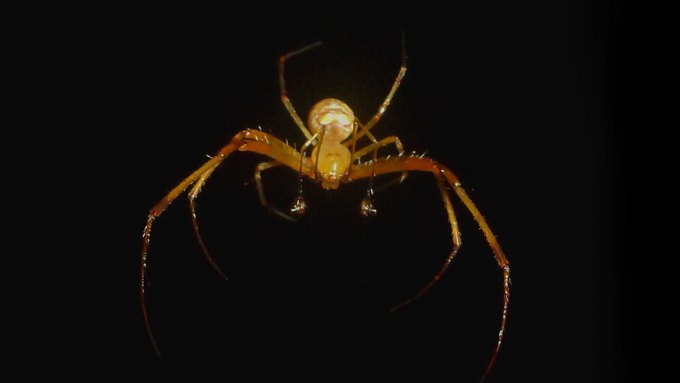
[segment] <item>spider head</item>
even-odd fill
[[[321,101],[314,105],[309,113],[308,124],[312,132],[315,133],[325,128],[324,137],[324,141],[329,141],[335,143],[341,142],[348,138],[353,132],[354,118],[354,114],[348,105],[341,101],[333,98],[328,98]]]

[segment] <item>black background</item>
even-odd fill
[[[649,291],[629,282],[634,271],[625,180],[631,118],[633,26],[637,8],[631,4],[526,1],[453,4],[353,5],[342,3],[250,5],[196,17],[177,9],[120,9],[92,13],[84,26],[65,27],[75,39],[67,44],[77,58],[69,68],[85,81],[80,119],[89,130],[66,127],[46,139],[65,143],[60,158],[68,162],[47,168],[48,175],[73,187],[55,190],[55,197],[67,201],[52,215],[56,242],[73,250],[76,316],[65,310],[56,314],[84,335],[83,355],[158,362],[144,329],[137,293],[141,234],[149,208],[243,128],[258,126],[299,146],[304,140],[279,100],[276,61],[280,55],[321,39],[324,46],[289,61],[286,75],[291,99],[303,118],[313,103],[328,96],[344,100],[366,122],[386,95],[399,68],[402,30],[406,37],[409,70],[391,106],[373,133],[379,137],[398,134],[409,151],[423,152],[453,169],[486,217],[513,265],[513,287],[506,339],[489,381],[623,381],[637,376],[662,380],[674,373],[668,346],[658,346],[670,318],[643,294]],[[204,358],[226,378],[240,372],[321,379],[341,373],[376,379],[409,372],[456,381],[475,381],[480,377],[494,347],[501,310],[501,274],[480,231],[462,204],[453,198],[463,237],[463,248],[444,279],[427,296],[395,314],[387,311],[429,281],[450,250],[450,229],[432,176],[412,173],[404,184],[377,193],[378,217],[366,220],[357,213],[367,183],[358,182],[327,193],[311,182],[305,183],[309,213],[295,225],[267,214],[259,205],[251,176],[261,156],[237,153],[215,172],[198,200],[198,215],[208,247],[231,279],[225,284],[206,263],[193,236],[187,201],[182,195],[154,225],[149,266],[148,306],[164,361]],[[286,168],[265,172],[265,187],[273,204],[285,209],[296,195],[296,174]],[[666,286],[661,273],[649,289],[662,302]],[[70,216],[78,219],[78,229],[64,223]]]

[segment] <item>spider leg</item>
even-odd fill
[[[451,201],[449,197],[447,189],[442,180],[442,176],[435,174],[435,178],[442,197],[451,227],[451,232],[453,244],[453,249],[438,272],[430,282],[418,292],[406,300],[391,309],[392,312],[404,307],[416,300],[428,292],[442,277],[458,252],[462,244],[460,232]]]
[[[355,160],[371,152],[376,146],[381,147],[386,146],[390,144],[394,144],[399,152],[400,153],[404,152],[403,145],[398,136],[389,136],[382,139],[377,142],[378,143],[373,143],[355,152],[352,159]]]
[[[357,139],[368,133],[368,132],[380,119],[390,104],[406,73],[407,69],[407,60],[405,44],[405,37],[402,33],[402,62],[396,78],[387,96],[379,107],[378,111],[367,123],[362,131],[357,135]]]
[[[218,162],[211,168],[205,171],[196,182],[188,194],[190,208],[193,227],[199,244],[207,260],[221,277],[227,282],[228,279],[214,260],[210,254],[206,246],[200,233],[196,212],[195,201],[202,188],[206,181],[219,164]]]
[[[305,126],[288,97],[285,82],[285,61],[290,58],[322,45],[322,41],[319,41],[284,55],[280,57],[278,62],[279,72],[280,97],[285,107],[296,124],[308,140],[313,136]]]
[[[393,143],[396,147],[398,151],[399,155],[403,155],[404,151],[403,145],[398,136],[389,136],[382,139],[377,142],[377,144],[373,143],[355,152],[352,158],[353,161],[358,160],[363,156],[367,154],[374,149],[375,146],[381,147],[386,146]],[[396,180],[398,183],[402,183],[408,177],[408,172],[402,172],[402,175]],[[383,189],[388,186],[394,183],[395,181],[391,181],[384,185],[382,185],[377,189]]]
[[[320,145],[323,138],[324,130],[323,129],[313,135],[308,141],[303,144],[300,150],[299,177],[299,183],[298,194],[290,210],[293,214],[297,215],[301,215],[305,213],[307,205],[304,199],[303,182],[303,166],[305,158],[305,153],[309,147],[313,145],[314,141],[318,139]],[[316,174],[316,167],[313,172]],[[315,159],[314,164],[318,163]],[[317,154],[317,159],[318,161],[318,152]]]
[[[146,305],[145,290],[145,271],[147,267],[147,260],[153,223],[177,197],[206,172],[222,162],[224,158],[238,148],[232,142],[223,148],[218,155],[212,158],[173,189],[160,201],[150,210],[143,233],[143,243],[140,267],[140,298],[145,325],[150,339],[156,353],[160,356],[160,350],[151,329],[148,312]]]
[[[397,136],[391,136],[379,141],[378,141],[374,135],[367,131],[363,125],[357,120],[355,124],[354,138],[351,142],[353,151],[352,158],[352,164],[355,160],[359,160],[363,156],[373,151],[373,158],[371,162],[374,165],[377,161],[379,148],[393,142],[401,155],[403,152],[403,146]],[[370,178],[366,196],[361,203],[361,214],[365,216],[373,216],[377,214],[377,211],[374,206],[374,187],[375,174],[373,173]],[[358,125],[363,133],[373,142],[369,145],[355,152],[356,144],[356,129]],[[403,182],[407,176],[407,172],[403,172],[399,180],[399,183]],[[351,144],[348,141],[346,145]],[[350,170],[350,179],[351,177],[351,168]]]
[[[497,344],[492,357],[481,380],[483,382],[495,363],[499,351],[501,346],[505,330],[507,320],[510,297],[510,287],[511,283],[510,272],[510,265],[508,260],[497,241],[495,236],[486,222],[485,218],[481,214],[473,202],[462,187],[456,176],[448,169],[442,167],[442,173],[447,179],[450,184],[454,186],[454,190],[458,196],[473,216],[478,223],[494,253],[497,262],[499,266],[503,271],[503,307],[500,328],[498,336]]]
[[[351,175],[353,168],[354,160],[356,151],[357,135],[359,124],[358,119],[355,118],[353,125],[353,130],[352,137],[351,141],[347,140],[344,144],[349,147],[351,144],[351,159],[348,172],[348,180],[351,180]]]
[[[258,164],[255,171],[255,180],[258,192],[258,196],[261,204],[267,211],[289,221],[293,222],[297,222],[296,219],[283,212],[276,207],[270,206],[266,198],[262,181],[261,172],[268,169],[275,167],[283,165],[277,161],[270,161]]]
[[[389,159],[381,159],[371,166],[365,164],[356,166],[352,174],[355,179],[370,177],[374,174],[383,174],[407,171],[420,171],[431,172],[439,179],[444,178],[470,212],[482,231],[492,251],[503,276],[503,303],[502,312],[496,347],[486,369],[481,381],[485,379],[491,370],[495,362],[502,343],[507,322],[510,299],[510,288],[511,284],[510,273],[510,264],[491,229],[484,218],[463,188],[457,176],[446,167],[427,157],[406,156]],[[427,289],[442,277],[439,272],[426,288]],[[449,217],[452,227],[452,234],[458,230],[454,226],[451,213]],[[444,266],[447,267],[453,257],[450,255]],[[450,201],[446,197],[447,212]],[[454,252],[456,249],[456,242],[454,233]],[[400,305],[396,308],[404,306]]]
[[[266,155],[287,166],[300,172],[305,175],[313,177],[314,173],[310,161],[304,158],[294,149],[275,137],[257,130],[248,129],[237,133],[232,139],[230,143],[225,146],[213,157],[192,173],[175,187],[150,210],[143,233],[143,241],[140,265],[140,301],[146,329],[155,351],[160,356],[159,348],[152,331],[146,304],[145,287],[146,283],[145,278],[153,223],[179,195],[185,192],[188,187],[200,180],[204,182],[214,170],[218,166],[231,154],[235,151],[248,151]],[[191,190],[200,191],[200,186]]]
[[[376,156],[378,155],[379,143],[375,137],[362,126],[362,129],[372,142],[371,147],[372,145],[373,157],[371,162],[372,164],[372,174],[369,180],[369,184],[368,186],[366,195],[362,201],[360,210],[362,215],[367,217],[376,215],[377,211],[374,206],[374,192],[373,188],[375,177],[374,167],[378,157]]]

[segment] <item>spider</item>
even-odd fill
[[[284,73],[286,61],[322,44],[318,42],[281,56],[278,61],[280,96],[284,106],[306,139],[299,151],[272,135],[257,129],[245,129],[234,135],[230,142],[173,189],[150,210],[143,233],[143,244],[140,267],[140,296],[146,329],[156,353],[161,354],[151,328],[145,297],[145,273],[153,223],[177,197],[181,195],[191,186],[188,196],[193,226],[198,242],[208,262],[226,280],[224,274],[211,256],[201,236],[195,210],[195,201],[205,183],[218,166],[233,152],[252,152],[264,155],[272,159],[257,165],[254,176],[261,205],[269,211],[286,219],[295,220],[291,215],[299,216],[305,213],[307,206],[304,198],[303,177],[307,177],[319,183],[322,188],[327,190],[338,189],[341,184],[368,178],[367,191],[360,205],[360,213],[365,216],[376,215],[373,186],[376,175],[401,172],[399,182],[403,182],[409,171],[431,172],[441,195],[451,229],[453,248],[436,275],[420,290],[390,310],[395,311],[420,298],[441,279],[461,247],[461,237],[449,194],[452,189],[475,219],[483,232],[503,275],[503,304],[499,331],[495,348],[482,378],[484,380],[494,364],[502,342],[507,320],[510,294],[510,269],[509,262],[486,221],[465,191],[456,175],[445,166],[424,155],[405,155],[402,143],[397,136],[391,136],[378,140],[370,131],[377,124],[389,106],[407,71],[405,45],[402,37],[402,62],[396,78],[389,92],[377,111],[366,124],[361,123],[347,104],[340,100],[332,98],[322,99],[311,108],[306,126],[287,95]],[[264,191],[261,176],[262,171],[280,166],[286,166],[298,172],[298,191],[288,214],[268,204]],[[398,155],[378,158],[378,149],[393,143],[399,151]],[[357,141],[365,135],[372,143],[362,148],[357,148]],[[361,162],[361,158],[369,154],[373,157],[368,161]]]

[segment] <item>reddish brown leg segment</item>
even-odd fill
[[[443,177],[452,188],[477,222],[483,232],[486,239],[503,274],[503,305],[497,344],[486,370],[482,378],[482,382],[492,369],[501,346],[507,321],[510,298],[510,264],[485,219],[462,187],[457,177],[446,167],[429,158],[423,157],[408,156],[389,159],[381,159],[376,164],[370,165],[364,164],[354,167],[352,175],[354,179],[370,177],[374,174],[383,174],[408,171],[424,171],[433,173],[437,177]],[[449,215],[454,235],[454,251],[447,259],[444,267],[424,289],[421,293],[416,294],[416,298],[420,296],[438,281],[455,254],[456,248],[455,234],[457,230],[453,225],[452,214]],[[448,213],[448,198],[444,198]],[[412,298],[406,302],[413,302]],[[403,307],[402,305],[396,307]]]
[[[224,158],[237,149],[237,145],[233,142],[223,148],[218,155],[212,158],[183,181],[151,209],[147,219],[143,234],[143,243],[141,260],[140,265],[140,298],[142,306],[142,311],[146,328],[153,346],[157,354],[160,355],[160,350],[151,330],[145,296],[145,272],[147,265],[148,250],[150,243],[152,226],[155,219],[159,217],[172,202],[192,184],[205,173],[209,172],[222,162]]]
[[[408,299],[389,310],[393,312],[413,302],[428,292],[442,277],[458,252],[462,244],[460,232],[452,204],[447,191],[446,187],[442,181],[442,176],[435,174],[435,178],[443,200],[451,227],[451,232],[453,244],[453,248],[450,254],[446,259],[444,264],[431,281],[417,293]]]
[[[444,167],[443,173],[450,183],[457,185],[454,190],[478,223],[493,251],[499,266],[503,271],[503,307],[500,327],[497,344],[492,357],[482,378],[481,381],[485,379],[491,370],[495,362],[502,343],[507,320],[510,297],[510,287],[511,283],[510,272],[510,264],[497,241],[495,236],[489,227],[484,218],[474,204],[451,171]]]
[[[235,151],[248,151],[266,155],[287,166],[307,176],[314,175],[310,162],[306,159],[302,159],[299,153],[294,149],[278,139],[260,131],[248,129],[240,132],[233,137],[230,143],[223,148],[218,153],[181,182],[150,210],[143,233],[143,242],[140,266],[140,298],[145,325],[151,341],[156,353],[160,355],[159,347],[153,335],[150,324],[145,295],[145,271],[147,267],[148,252],[150,244],[152,227],[155,220],[165,211],[168,206],[190,186],[198,181],[198,185],[193,188],[190,197],[190,201],[195,198],[203,184],[214,170],[227,157]],[[209,261],[213,260],[206,251]],[[199,243],[203,244],[199,233]]]
[[[202,188],[206,181],[219,164],[218,164],[203,173],[196,183],[194,185],[188,195],[192,221],[194,231],[201,249],[207,260],[220,276],[226,281],[229,279],[226,276],[210,254],[206,246],[200,233],[196,210],[195,201]]]

